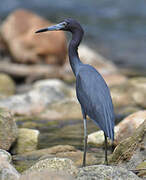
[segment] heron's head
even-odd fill
[[[41,29],[35,32],[38,33],[48,31],[58,31],[60,30],[73,32],[77,30],[82,31],[83,31],[82,27],[81,26],[76,20],[69,18],[70,19],[66,19],[62,22],[58,24],[45,28]]]

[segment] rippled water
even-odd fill
[[[92,47],[105,56],[109,58],[115,62],[119,65],[123,67],[134,67],[138,69],[145,70],[146,66],[146,61],[145,59],[146,53],[146,0],[93,0],[61,0],[59,1],[55,0],[51,1],[47,0],[20,0],[6,0],[1,3],[0,10],[0,15],[3,19],[10,11],[19,7],[28,8],[33,10],[41,15],[46,17],[53,21],[57,22],[67,17],[72,17],[78,19],[82,23],[84,28],[86,32],[86,36],[84,42]]]

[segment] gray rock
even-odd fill
[[[10,154],[5,151],[5,152],[1,150],[0,153],[0,180],[15,180],[19,179],[20,175],[13,166],[9,163],[10,159],[11,159]]]
[[[32,172],[21,176],[20,179],[21,180],[74,180],[74,178],[70,175],[65,172],[61,171],[62,172],[55,172],[57,173],[49,171],[46,169],[47,170],[43,170],[40,172],[36,171],[32,171]]]
[[[28,174],[33,171],[35,170],[36,171],[41,171],[45,169],[51,170],[55,172],[61,171],[65,171],[67,173],[72,175],[76,175],[78,171],[78,170],[75,166],[72,160],[65,158],[45,158],[47,159],[40,160],[27,170],[23,173],[26,174]]]
[[[140,180],[140,178],[134,174],[134,173],[123,168],[119,167],[100,165],[95,165],[93,166],[89,166],[82,168],[79,169],[79,172],[76,178],[78,180],[107,180],[105,179],[110,180]]]
[[[6,161],[10,163],[12,159],[11,155],[9,155],[11,154],[6,151],[2,149],[0,149],[0,162],[2,160]]]
[[[15,140],[17,136],[17,128],[16,123],[14,119],[14,118],[10,112],[4,109],[0,108],[0,148],[5,150],[9,150],[9,148],[10,148],[12,144]]]
[[[10,110],[14,113],[21,114],[35,114],[40,112],[45,109],[48,105],[54,102],[59,101],[63,99],[67,96],[70,96],[70,88],[64,83],[60,80],[54,79],[50,80],[47,80],[39,81],[36,83],[34,85],[32,90],[24,94],[16,95],[10,97],[2,100],[0,102],[0,107],[4,107],[9,109]]]

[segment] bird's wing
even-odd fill
[[[109,90],[104,80],[100,74],[93,67],[89,65],[85,65],[84,67],[80,68],[80,70],[76,78],[76,89],[77,97],[81,105],[83,112],[89,116],[105,133],[109,138],[114,139],[114,115],[113,106]]]

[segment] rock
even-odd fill
[[[69,98],[49,105],[47,109],[45,111],[41,113],[40,117],[43,118],[53,120],[53,119],[56,120],[56,119],[59,120],[78,119],[82,119],[82,115],[80,106],[79,102],[76,102],[78,101],[72,98],[69,99]]]
[[[9,149],[14,141],[16,140],[17,136],[17,128],[16,123],[14,119],[14,118],[10,112],[4,109],[0,108],[0,148],[5,150],[9,150]]]
[[[145,121],[146,117],[146,110],[142,110],[144,111],[139,111],[132,114],[127,117],[123,120],[116,126],[115,133],[115,138],[117,142],[118,143],[119,143],[126,138],[130,137],[136,129],[137,128]]]
[[[146,161],[143,161],[145,162],[141,162],[140,165],[139,163],[135,170],[136,173],[139,173],[137,174],[139,177],[146,178]]]
[[[20,175],[16,170],[10,163],[11,159],[11,155],[7,152],[3,150],[0,150],[0,180],[18,180],[20,176]]]
[[[16,153],[15,151],[15,153],[19,154],[23,154],[24,153],[33,151],[37,149],[38,141],[39,131],[37,130],[24,128],[20,128],[18,132],[18,136],[17,141],[15,148]]]
[[[35,34],[35,31],[41,28],[47,27],[53,24],[50,22],[33,13],[30,11],[23,9],[19,9],[10,14],[7,18],[3,23],[1,27],[1,35],[4,40],[6,43],[10,51],[12,56],[14,57],[17,62],[26,63],[36,63],[43,62],[43,61],[49,64],[56,64],[60,65],[64,64],[67,51],[66,43],[66,39],[64,33],[65,32],[52,32],[40,34]]]
[[[70,175],[65,172],[58,172],[56,173],[51,171],[45,170],[43,170],[39,172],[37,171],[33,171],[27,174],[21,176],[19,180],[47,180],[45,179],[50,180],[74,180],[74,178]]]
[[[0,161],[6,161],[10,163],[12,159],[11,155],[9,155],[11,154],[6,151],[2,149],[0,149]]]
[[[119,144],[120,142],[126,138],[130,137],[136,129],[138,127],[143,123],[146,118],[146,110],[142,111],[139,111],[130,115],[123,120],[116,126],[115,127],[114,132],[115,130],[115,144]],[[93,144],[99,147],[103,146],[104,142],[104,135],[102,130],[99,130],[99,131],[92,133],[88,135],[88,143]],[[108,143],[111,144],[111,142],[108,138]]]
[[[70,96],[69,94],[70,88],[66,85],[60,80],[57,80],[56,79],[52,80],[40,81],[38,83],[34,84],[34,85],[33,89],[28,92],[24,94],[16,95],[10,97],[2,100],[0,102],[0,107],[8,108],[9,110],[15,114],[22,114],[26,115],[35,114],[35,115],[43,111],[48,105],[61,100],[68,96]]]
[[[36,171],[41,171],[45,169],[55,171],[53,172],[64,171],[67,173],[72,175],[76,175],[78,171],[78,170],[75,166],[73,162],[69,159],[65,158],[49,158],[41,160],[40,160],[27,170],[23,173],[25,174],[29,174],[28,173],[35,170]]]
[[[88,135],[88,140],[86,141],[90,144],[93,144],[97,146],[98,147],[102,147],[104,144],[104,134],[102,130],[98,130],[100,131],[94,132]],[[110,143],[110,141],[108,138],[108,143]]]
[[[115,149],[110,159],[110,162],[116,164],[117,164],[126,168],[134,170],[139,164],[145,161],[146,153],[146,119],[134,132],[132,136],[122,141]]]
[[[145,108],[146,108],[146,104],[145,100],[146,96],[146,78],[144,77],[140,77],[136,78],[132,78],[129,82],[132,88],[132,92],[130,93],[132,93],[132,97],[134,101],[137,105],[142,107]]]
[[[131,106],[135,104],[131,96],[131,92],[132,90],[128,82],[124,83],[123,83],[119,85],[114,85],[116,86],[111,87],[111,94],[114,106],[116,109],[124,107]]]
[[[14,94],[16,89],[14,81],[11,79],[11,77],[6,74],[2,73],[0,73],[0,85],[1,83],[0,88],[0,96],[9,96]]]
[[[101,180],[105,179],[110,180],[117,180],[115,179],[124,180],[139,180],[141,179],[134,174],[134,173],[123,168],[119,167],[100,165],[95,165],[93,166],[89,166],[82,168],[79,169],[79,172],[77,176],[76,177],[77,180]]]
[[[29,152],[24,154],[18,155],[13,156],[13,160],[17,161],[28,161],[32,159],[36,161],[38,161],[38,159],[45,159],[49,157],[53,158],[57,157],[58,158],[67,158],[72,160],[77,167],[82,166],[82,164],[83,152],[74,148],[73,146],[67,145],[58,145],[50,148],[42,149],[35,151]],[[87,153],[87,165],[92,165],[98,163],[99,163],[97,158],[93,154],[89,153]]]

